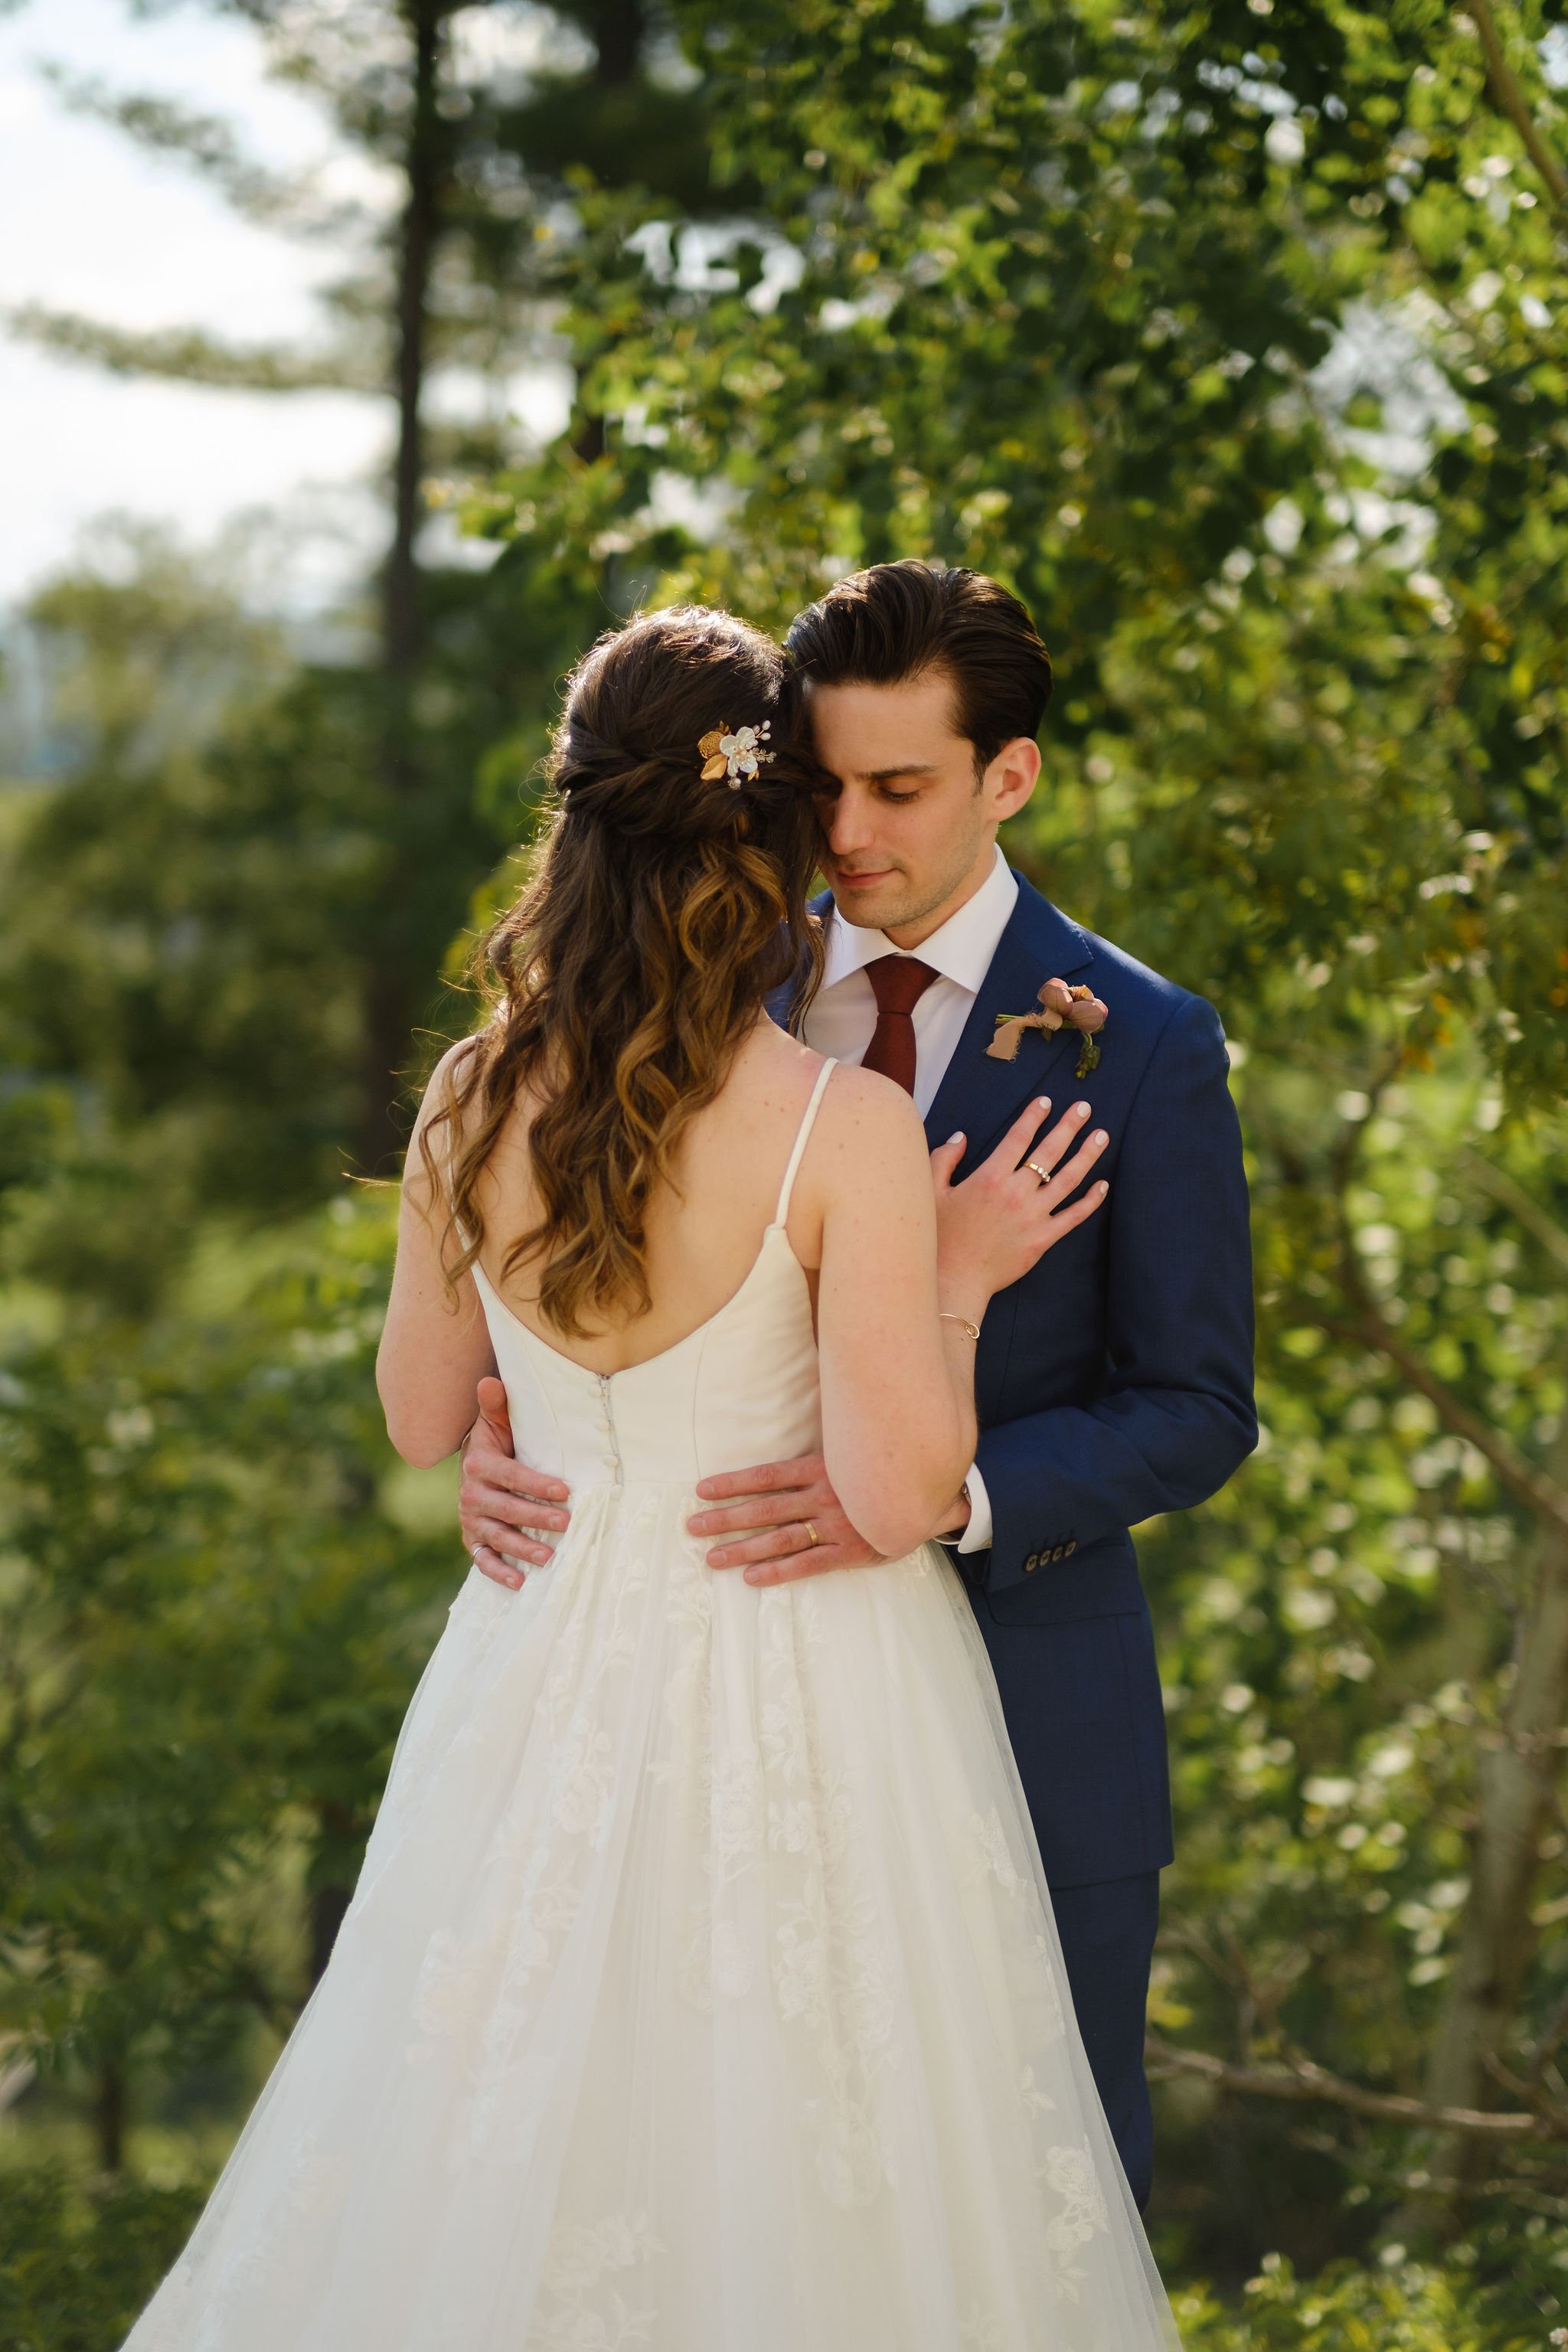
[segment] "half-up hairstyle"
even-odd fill
[[[639,616],[595,644],[571,677],[548,773],[557,799],[525,891],[483,942],[479,968],[492,1015],[468,1052],[452,1059],[445,1097],[419,1139],[427,1176],[442,1190],[431,1136],[445,1122],[449,1222],[444,1255],[452,1283],[477,1260],[485,1239],[479,1181],[521,1095],[533,1097],[530,1160],[542,1211],[535,1226],[508,1243],[501,1277],[541,1257],[540,1311],[563,1334],[583,1334],[584,1313],[647,1312],[646,1214],[688,1121],[720,1092],[735,1051],[772,989],[804,972],[808,994],[820,969],[820,941],[805,903],[818,854],[812,795],[821,783],[784,656],[769,638],[728,613],[680,607]],[[705,735],[766,725],[771,757],[752,776],[703,778]]]

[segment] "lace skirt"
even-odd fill
[[[182,2258],[129,2338],[126,2352],[1151,2352],[1177,2339],[1072,2021],[1040,1866],[983,1643],[957,1577],[942,1551],[761,1591],[709,1568],[684,1528],[689,1490],[647,1486],[584,1491],[554,1560],[514,1594],[470,1573],[410,1706],[355,1896],[333,1953]]]

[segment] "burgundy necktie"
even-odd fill
[[[862,1058],[862,1067],[885,1075],[913,1096],[917,1066],[916,1043],[911,1016],[914,1005],[940,974],[910,956],[888,954],[864,967],[878,1004],[878,1017],[871,1041]]]

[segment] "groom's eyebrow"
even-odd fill
[[[937,763],[910,761],[876,770],[861,772],[862,780],[873,783],[884,782],[901,777],[933,774],[939,772]]]

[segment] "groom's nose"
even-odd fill
[[[821,822],[828,847],[834,856],[846,857],[856,855],[875,845],[874,808],[868,794],[852,782],[843,784],[834,800],[822,810]]]

